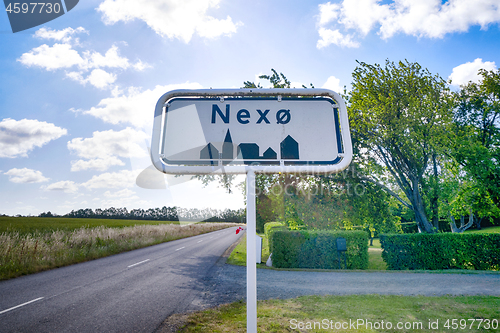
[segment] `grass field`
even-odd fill
[[[179,222],[163,221],[130,220],[108,219],[73,218],[51,217],[46,217],[42,218],[38,217],[0,217],[0,233],[9,232],[16,232],[23,234],[38,232],[50,232],[58,230],[72,231],[83,227],[88,228],[100,227],[101,226],[115,228],[127,227],[137,225],[148,225],[171,224],[180,224]]]
[[[491,296],[445,296],[441,297],[370,295],[353,295],[349,296],[307,296],[285,300],[270,300],[258,302],[258,332],[425,332],[500,332],[499,320],[500,298]],[[185,326],[178,332],[246,332],[246,304],[242,301],[189,315]],[[353,322],[357,326],[350,326]],[[402,328],[398,329],[399,324]]]
[[[1,218],[0,223],[4,231],[0,233],[0,280],[12,278],[23,275],[103,257],[156,244],[209,232],[237,225],[233,223],[201,223],[186,225],[181,225],[177,222],[156,222],[152,224],[142,221],[128,220],[48,218],[28,217],[24,218]]]
[[[475,230],[477,229],[470,230],[466,230],[465,233],[500,233],[500,226],[494,226],[492,227],[484,228],[481,230]]]

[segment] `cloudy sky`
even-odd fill
[[[244,206],[243,196],[238,188],[230,196],[214,184],[204,188],[199,181],[168,177],[146,171],[154,179],[157,189],[148,189],[137,186],[137,177],[151,165],[148,152],[155,103],[163,93],[176,88],[240,88],[246,80],[257,80],[258,75],[270,73],[271,67],[283,73],[298,87],[308,83],[338,91],[350,85],[357,60],[369,63],[384,63],[385,59],[416,62],[458,85],[477,78],[478,68],[496,69],[500,62],[500,3],[496,0],[397,0],[393,1],[359,0],[330,1],[260,0],[84,0],[68,13],[41,26],[12,34],[6,12],[0,16],[0,214],[36,215],[48,210],[60,214],[81,208],[126,207],[130,209],[168,206],[226,208],[236,209]]]

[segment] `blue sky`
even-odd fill
[[[364,0],[325,1],[157,0],[84,0],[68,13],[43,25],[12,34],[6,12],[0,15],[0,214],[37,215],[45,210],[63,214],[75,209],[116,207],[145,208],[177,205],[182,207],[239,208],[245,205],[240,189],[228,194],[214,183],[204,189],[200,181],[154,175],[163,189],[145,189],[136,185],[136,177],[151,164],[148,153],[155,102],[163,93],[176,88],[240,88],[245,80],[257,80],[258,75],[270,73],[271,67],[283,73],[298,87],[308,83],[338,91],[345,86],[349,89],[356,60],[371,63],[384,63],[385,59],[414,61],[458,85],[477,78],[478,68],[496,69],[500,63],[500,3],[496,0],[408,0],[386,1]]]

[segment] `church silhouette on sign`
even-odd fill
[[[200,152],[200,159],[205,160],[215,160],[219,159],[226,160],[232,160],[235,158],[234,153],[234,145],[231,136],[230,131],[228,130],[222,145],[222,153],[211,143],[208,143]],[[245,160],[245,163],[251,163],[247,160],[277,160],[277,153],[270,146],[260,157],[260,147],[255,143],[240,143],[237,148],[236,158]],[[280,159],[299,159],[299,143],[289,135],[280,143]]]

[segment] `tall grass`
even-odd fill
[[[164,242],[214,231],[237,225],[232,223],[201,223],[184,226],[171,224],[155,225],[142,225],[120,228],[111,228],[102,226],[93,228],[81,228],[74,230],[58,230],[46,232],[36,232],[27,234],[16,232],[5,232],[0,234],[0,280],[12,278],[23,275],[94,259],[126,251],[140,248]]]
[[[83,227],[88,228],[93,228],[101,226],[118,228],[139,225],[179,224],[183,224],[178,221],[163,221],[141,220],[102,219],[90,218],[76,218],[54,217],[18,217],[0,216],[0,233],[5,232],[18,232],[21,234],[40,232],[46,233],[56,230],[75,230]]]

